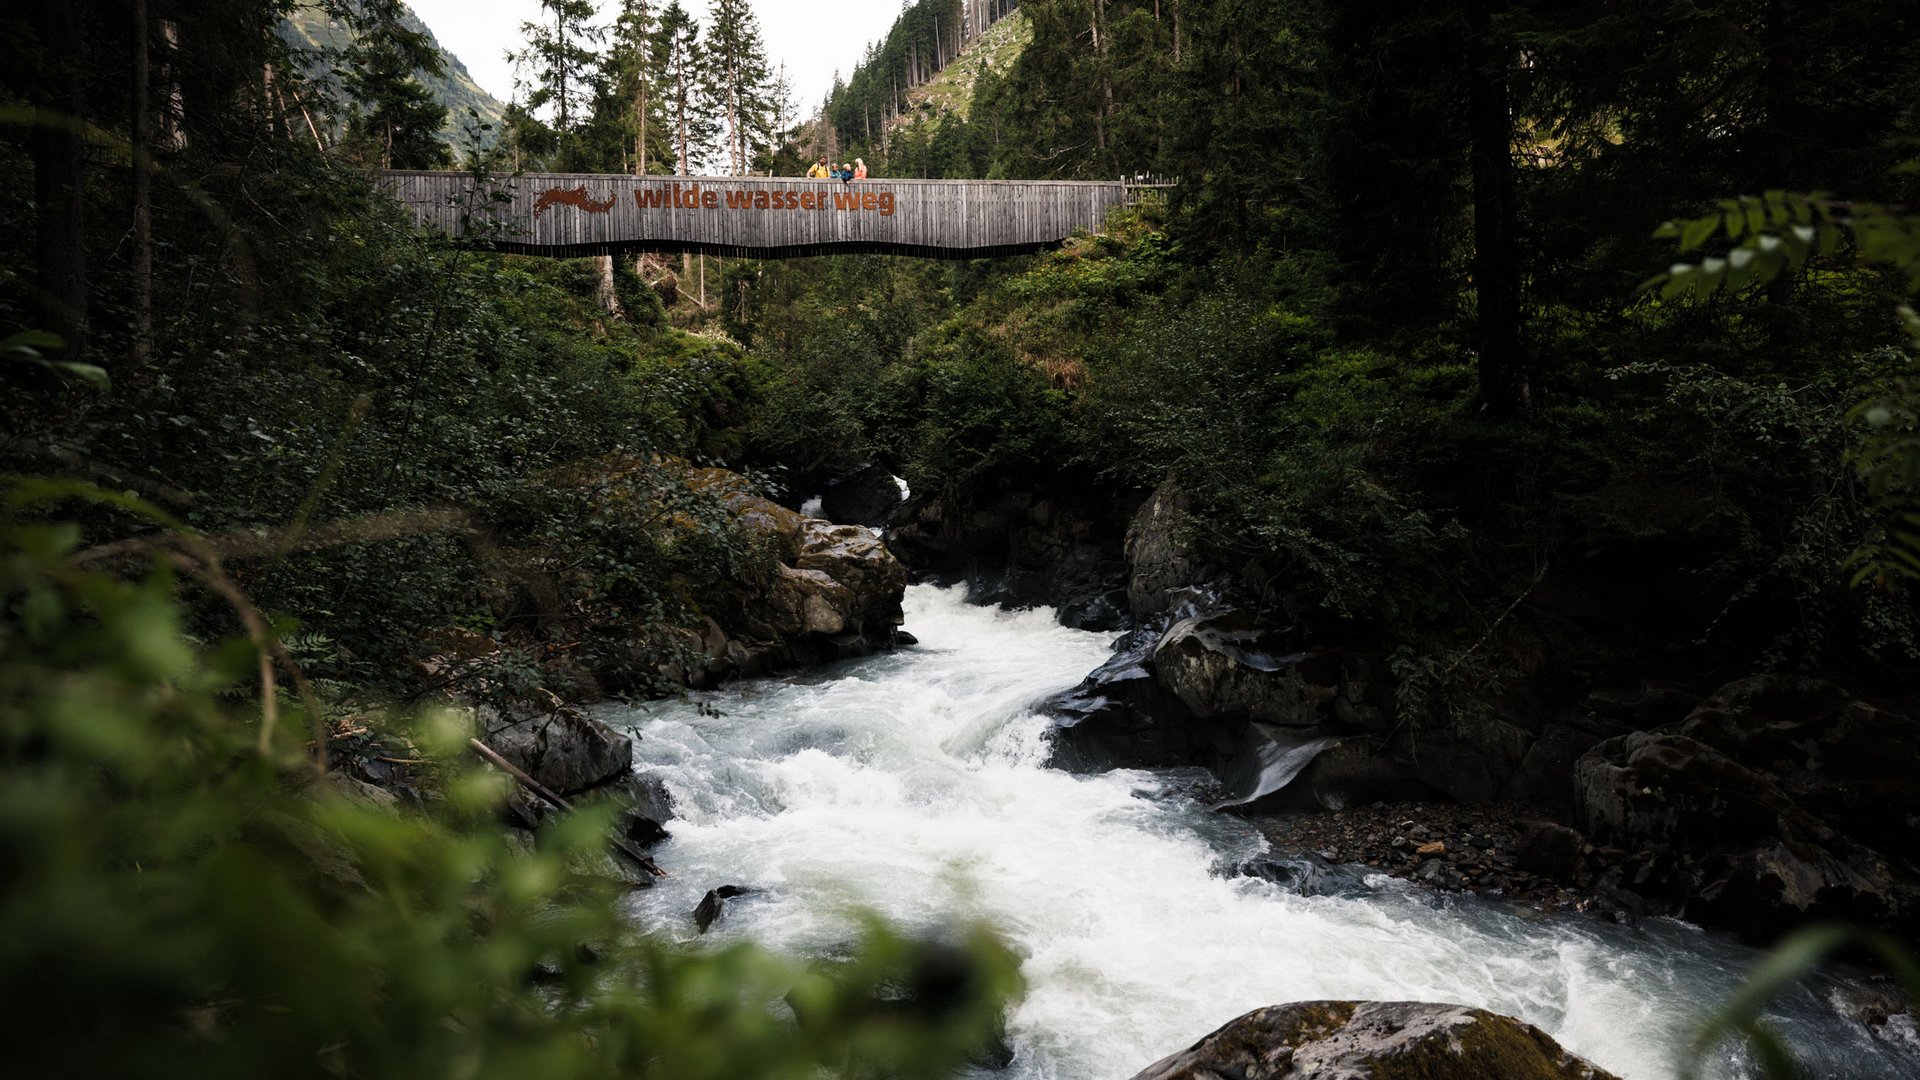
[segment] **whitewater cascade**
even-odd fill
[[[1357,998],[1458,1002],[1520,1017],[1545,1029],[1569,1049],[1631,1080],[1669,1078],[1703,1008],[1725,997],[1758,954],[1669,919],[1630,929],[1583,916],[1549,916],[1471,897],[1439,896],[1378,875],[1339,895],[1301,895],[1233,869],[1264,853],[1265,843],[1247,824],[1178,795],[1178,778],[1136,770],[1081,777],[1046,768],[1048,720],[1029,711],[1034,701],[1072,685],[1106,658],[1113,636],[1065,629],[1047,611],[1005,612],[965,605],[962,591],[915,585],[906,596],[907,625],[922,645],[808,675],[747,683],[691,700],[605,708],[600,717],[637,734],[637,770],[662,778],[678,803],[672,838],[656,853],[674,875],[636,899],[636,918],[657,933],[706,946],[744,939],[799,956],[828,954],[857,933],[857,909],[875,910],[904,928],[931,930],[975,919],[995,925],[1021,957],[1029,992],[1008,1017],[1012,1080],[1121,1080],[1250,1008],[1304,999]],[[1840,1014],[1832,986],[1797,991],[1773,1019],[1822,1077],[1920,1076],[1920,1039],[1890,1046]],[[766,890],[732,910],[707,938],[696,939],[690,913],[708,888],[736,883]],[[1748,1076],[1745,1059],[1722,1049],[1713,1075]]]

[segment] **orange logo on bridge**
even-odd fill
[[[572,188],[551,188],[539,193],[533,211],[536,218],[555,205],[570,205],[589,213],[604,214],[610,211],[617,201],[617,196],[610,194],[603,200],[596,200],[589,196],[585,184]]]

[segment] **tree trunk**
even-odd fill
[[[623,315],[615,283],[614,264],[612,255],[596,256],[597,279],[596,298],[603,310],[611,317],[619,318]]]
[[[557,44],[555,68],[558,91],[557,96],[558,109],[557,114],[559,132],[563,135],[569,128],[568,85],[568,68],[565,56],[566,44],[566,18],[564,13],[556,9],[556,40]]]
[[[63,337],[69,359],[84,353],[88,314],[88,295],[84,240],[84,143],[81,132],[85,93],[75,64],[79,45],[73,6],[57,2],[32,5],[31,9],[48,56],[57,64],[43,103],[48,119],[34,128],[30,141],[34,170],[38,307],[44,328]]]
[[[131,139],[134,251],[133,268],[133,336],[131,359],[135,366],[145,363],[152,354],[152,263],[150,65],[150,27],[146,0],[133,0],[133,67]]]
[[[1520,254],[1517,233],[1509,85],[1512,51],[1493,34],[1492,9],[1501,0],[1480,0],[1475,4],[1469,70],[1469,101],[1475,244],[1473,270],[1478,312],[1478,368],[1482,400],[1490,415],[1505,418],[1524,414],[1530,406],[1531,390],[1522,350]]]
[[[1105,123],[1114,115],[1114,96],[1109,59],[1109,44],[1106,39],[1104,21],[1106,0],[1094,0],[1094,41],[1101,78],[1103,94],[1103,106],[1096,124],[1097,144],[1102,149],[1106,149]]]

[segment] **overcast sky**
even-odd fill
[[[871,41],[881,38],[901,12],[901,0],[753,0],[771,64],[785,63],[800,116],[815,114],[831,86],[835,71],[848,75]],[[504,102],[513,92],[511,67],[504,58],[505,51],[522,48],[521,23],[539,17],[539,0],[407,0],[445,48],[465,63],[479,85]],[[683,6],[704,24],[709,0],[682,0]],[[618,6],[613,0],[599,0],[603,12],[610,13]],[[600,22],[612,21],[609,13]]]

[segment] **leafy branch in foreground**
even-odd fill
[[[1920,217],[1898,208],[1868,203],[1837,201],[1825,195],[1774,191],[1720,201],[1716,213],[1666,222],[1656,230],[1655,237],[1677,240],[1681,253],[1701,252],[1717,240],[1732,245],[1723,254],[1702,256],[1697,262],[1677,262],[1642,288],[1657,288],[1663,298],[1709,293],[1722,288],[1731,292],[1803,269],[1814,257],[1833,257],[1848,240],[1862,261],[1892,264],[1907,273],[1908,291],[1920,291]]]
[[[1920,1004],[1920,965],[1906,948],[1887,934],[1836,924],[1823,924],[1807,927],[1784,940],[1765,957],[1734,996],[1720,1006],[1703,1026],[1687,1050],[1685,1074],[1697,1075],[1702,1059],[1730,1034],[1743,1036],[1768,1076],[1776,1080],[1791,1080],[1802,1074],[1784,1040],[1761,1019],[1766,1006],[1837,951],[1853,945],[1870,950],[1904,985],[1910,1001]]]
[[[1730,245],[1723,253],[1677,263],[1642,287],[1666,298],[1738,291],[1804,270],[1813,259],[1834,257],[1846,244],[1862,262],[1887,264],[1904,274],[1907,292],[1920,293],[1920,215],[1909,209],[1868,203],[1836,201],[1824,195],[1769,191],[1762,195],[1723,200],[1714,214],[1666,222],[1655,236],[1675,239],[1684,254]],[[1886,589],[1897,579],[1920,580],[1920,373],[1909,372],[1869,389],[1869,397],[1849,412],[1849,419],[1866,428],[1848,459],[1881,511],[1879,524],[1845,561],[1855,586],[1869,582]],[[1911,304],[1900,304],[1895,311],[1915,350],[1920,352],[1920,315]]]
[[[143,573],[108,574],[75,559],[85,549],[80,528],[45,512],[44,490],[0,496],[0,924],[0,987],[14,1031],[8,1061],[24,1075],[193,1077],[332,1076],[372,1078],[669,1077],[679,1080],[816,1077],[822,1071],[928,1078],[947,1075],[989,1040],[1018,977],[1013,958],[981,930],[932,945],[849,919],[848,960],[822,971],[742,945],[696,952],[641,934],[622,913],[626,891],[604,856],[607,815],[582,812],[542,829],[538,850],[520,851],[498,823],[505,778],[468,766],[463,720],[430,712],[413,721],[413,741],[432,758],[438,796],[404,812],[381,792],[317,767],[297,723],[265,724],[273,685],[256,682],[264,647],[252,634],[206,644],[185,635],[177,591],[196,576],[155,548]],[[141,513],[135,500],[101,491],[122,512]]]

